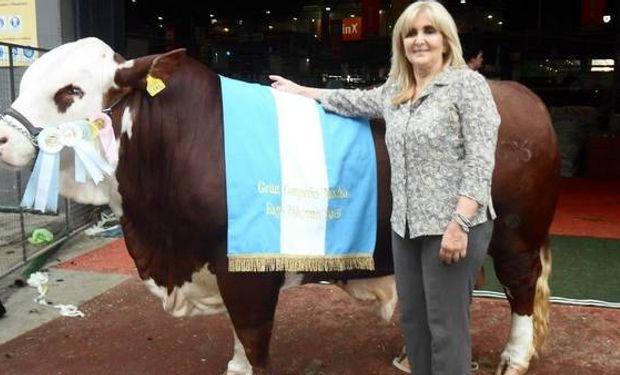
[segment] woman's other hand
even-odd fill
[[[468,236],[455,221],[450,221],[442,238],[440,251],[439,252],[439,256],[442,261],[447,264],[452,264],[457,262],[466,256],[467,252]]]

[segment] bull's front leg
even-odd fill
[[[272,332],[274,316],[280,288],[283,278],[283,273],[230,273],[224,269],[221,273],[218,269],[216,273],[220,292],[229,314],[235,331],[235,355],[229,363],[229,374],[252,375],[252,367],[262,368],[267,366],[270,340]],[[245,362],[249,362],[250,366]]]
[[[253,375],[253,371],[252,366],[249,361],[246,355],[245,350],[236,333],[234,332],[234,354],[232,359],[228,362],[227,369],[224,375]]]
[[[548,241],[532,250],[518,253],[508,251],[504,248],[501,253],[497,247],[491,249],[497,275],[504,288],[511,307],[512,315],[511,328],[507,344],[501,355],[496,375],[522,375],[527,373],[531,359],[540,352],[548,331],[548,323],[550,306],[548,280],[551,269],[551,256]]]

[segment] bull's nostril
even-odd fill
[[[8,138],[6,137],[0,137],[0,145],[2,145],[8,142]]]

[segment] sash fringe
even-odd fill
[[[229,272],[267,272],[271,271],[314,272],[340,271],[355,270],[374,270],[374,260],[372,256],[360,255],[337,257],[319,256],[315,257],[301,256],[263,256],[259,255],[229,256]]]

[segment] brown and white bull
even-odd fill
[[[235,330],[235,351],[227,369],[227,374],[251,374],[253,368],[266,367],[275,310],[281,288],[319,280],[338,280],[356,298],[376,300],[380,317],[390,320],[396,303],[390,243],[389,213],[391,208],[388,159],[383,141],[384,127],[379,123],[372,126],[378,164],[378,224],[375,256],[376,271],[292,274],[281,272],[246,273],[229,272],[226,251],[227,221],[221,93],[219,76],[180,50],[126,61],[99,39],[89,38],[60,46],[44,55],[26,70],[21,82],[19,95],[0,121],[0,160],[4,165],[19,168],[32,164],[36,151],[30,133],[51,124],[59,124],[86,118],[109,107],[120,146],[116,173],[98,185],[74,182],[72,156],[67,150],[61,154],[60,194],[81,203],[109,204],[121,219],[127,247],[142,278],[151,290],[162,298],[164,309],[175,316],[228,312]],[[548,232],[557,199],[559,172],[559,160],[557,142],[544,104],[527,88],[513,82],[490,82],[503,121],[500,127],[492,194],[498,215],[489,251],[493,258],[497,275],[505,289],[512,313],[511,331],[498,366],[497,374],[524,374],[532,357],[540,349],[548,330],[549,298],[548,280],[551,265]],[[147,74],[162,79],[166,89],[154,97],[145,92]]]

